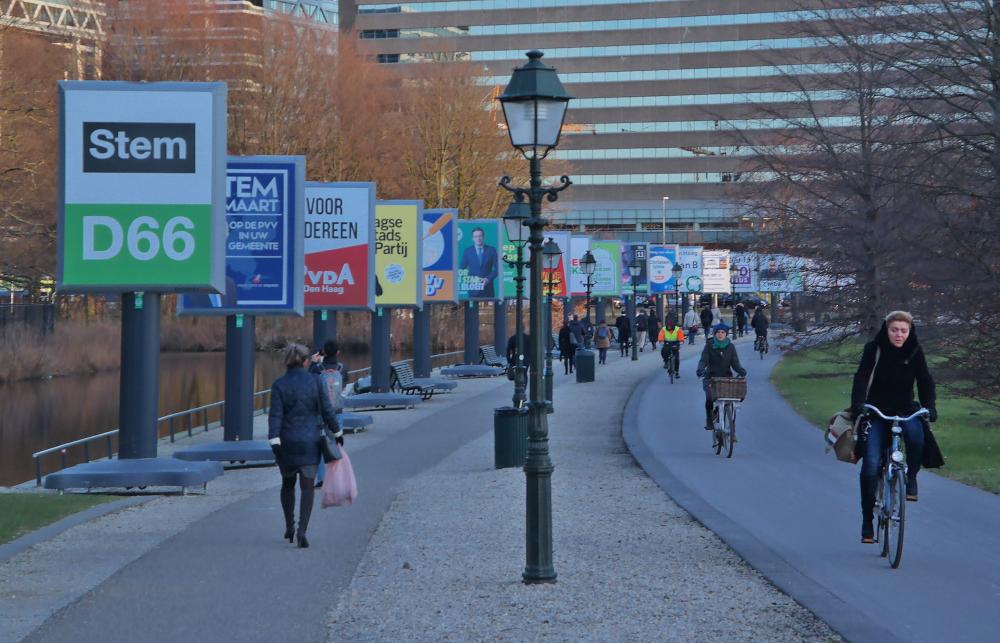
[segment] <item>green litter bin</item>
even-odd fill
[[[576,379],[577,383],[595,382],[595,351],[587,349],[579,349],[575,355],[575,365]]]
[[[495,468],[523,467],[527,456],[528,442],[528,411],[526,407],[519,408],[511,407],[499,407],[494,410],[494,442]]]

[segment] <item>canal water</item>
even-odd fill
[[[117,428],[119,397],[119,373],[115,371],[91,375],[56,378],[45,381],[21,382],[0,386],[0,486],[11,486],[32,479],[35,474],[31,454],[47,448]],[[223,400],[225,356],[221,353],[165,353],[161,355],[159,417],[168,414]],[[279,353],[259,352],[256,357],[255,374],[255,391],[269,388],[274,379],[284,372]],[[340,358],[350,370],[368,367],[371,359],[367,353],[345,353]],[[83,451],[78,447],[66,455],[70,463],[82,461]],[[59,464],[59,455],[49,455],[44,472],[52,471]],[[101,442],[91,445],[91,455],[104,455],[105,444]],[[161,427],[161,434],[166,434],[165,422]],[[404,356],[393,355],[394,360]]]

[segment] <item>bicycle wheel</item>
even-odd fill
[[[720,408],[717,403],[713,412],[713,447],[717,455],[721,453],[723,448],[722,427],[722,419],[720,416]]]
[[[728,402],[725,408],[725,426],[723,432],[727,458],[731,458],[733,452],[735,440],[735,417],[736,413],[735,404]]]
[[[895,469],[893,475],[887,482],[887,489],[885,527],[884,535],[886,540],[884,547],[888,552],[888,557],[891,568],[895,569],[899,567],[902,558],[905,520],[905,491],[902,470]]]
[[[877,520],[877,524],[874,534],[876,542],[880,543],[880,557],[887,557],[888,553],[888,539],[884,537],[884,533],[886,526],[884,506],[884,491],[886,487],[886,475],[884,469],[879,476],[879,482],[876,492],[876,499],[874,507],[874,514]]]

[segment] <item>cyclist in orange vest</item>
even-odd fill
[[[684,341],[685,337],[683,330],[675,324],[673,317],[668,317],[663,328],[659,332],[658,340],[662,343],[661,351],[661,355],[664,361],[664,368],[667,368],[667,359],[668,351],[672,352],[674,356],[674,374],[675,378],[679,378],[679,363],[680,359],[679,350],[680,344]]]

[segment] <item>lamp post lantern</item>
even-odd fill
[[[546,273],[546,333],[545,370],[544,375],[546,407],[548,412],[554,412],[553,395],[552,346],[552,305],[555,281],[553,276],[558,268],[562,252],[558,244],[549,238],[543,246],[543,261]]]
[[[634,309],[637,295],[637,282],[642,270],[642,264],[637,258],[633,257],[632,261],[628,264],[628,269],[631,280],[633,309]],[[631,361],[638,361],[637,352],[637,344],[632,327],[635,323],[635,319],[629,319],[629,324],[631,339]]]
[[[511,203],[503,217],[503,221],[509,241],[515,246],[516,254],[513,261],[504,256],[504,262],[515,267],[516,298],[515,303],[515,349],[513,406],[520,409],[526,401],[525,389],[526,385],[526,367],[524,361],[525,346],[523,340],[523,283],[525,279],[523,274],[526,263],[523,259],[523,249],[528,240],[530,232],[525,224],[530,218],[530,205],[516,201]]]
[[[541,63],[542,52],[534,50],[527,53],[528,61],[523,67],[515,68],[510,81],[499,98],[512,145],[529,161],[529,188],[512,187],[509,175],[500,179],[500,186],[513,193],[517,203],[527,198],[532,216],[526,222],[529,229],[529,261],[530,291],[529,314],[531,334],[536,340],[531,342],[531,363],[541,364],[543,345],[538,339],[543,335],[541,270],[542,266],[543,230],[547,222],[542,216],[542,200],[556,201],[560,192],[572,184],[567,176],[561,176],[559,187],[542,187],[541,161],[557,144],[570,97],[566,92],[554,69]],[[524,468],[526,479],[526,563],[522,578],[525,583],[545,583],[557,580],[553,562],[552,532],[551,477],[554,468],[549,454],[546,406],[543,396],[543,383],[540,368],[531,370],[529,401],[528,450]]]
[[[683,272],[683,268],[678,261],[674,265],[671,270],[674,280],[676,299],[676,307],[677,323],[679,327],[683,324],[682,314],[681,289],[681,277]]]
[[[592,277],[596,269],[596,259],[588,249],[580,261],[580,265],[582,270],[586,276],[586,317],[588,329],[584,337],[584,347],[589,349],[591,343],[589,330],[592,326],[590,316],[591,305]]]

